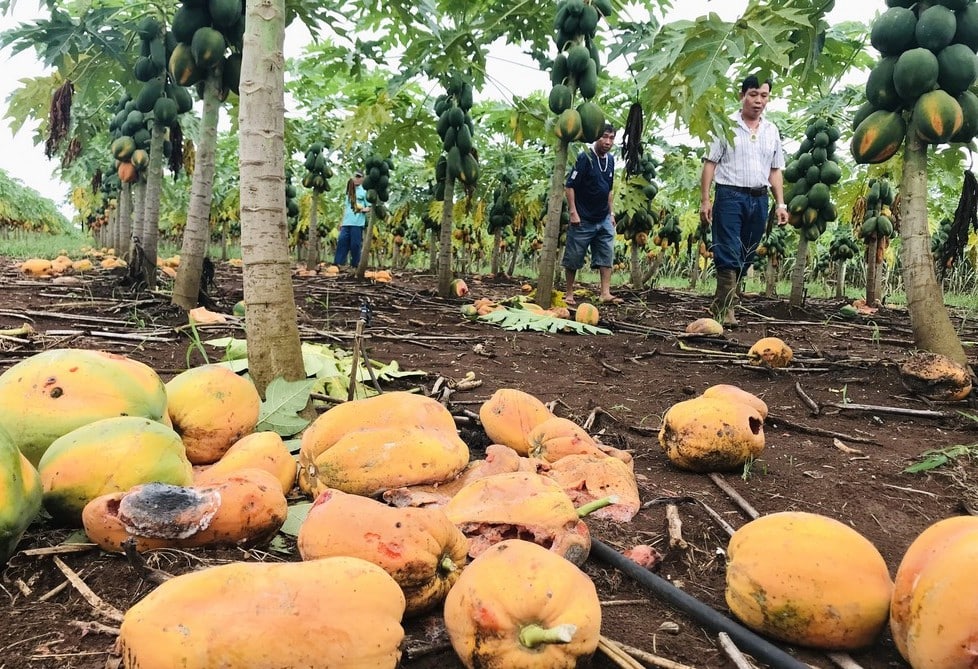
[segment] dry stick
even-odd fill
[[[724,480],[722,476],[716,473],[709,473],[708,477],[724,492],[752,519],[758,518],[760,514],[756,509]]]
[[[599,637],[598,648],[615,664],[623,669],[646,669],[638,661],[629,655],[614,641],[603,635]]]
[[[98,614],[108,619],[118,622],[123,620],[123,613],[114,607],[106,603],[93,591],[84,582],[74,571],[57,556],[53,556],[53,561],[60,571],[66,576],[73,586],[88,602]]]
[[[640,660],[646,664],[663,669],[697,669],[692,666],[676,662],[617,641],[619,647],[630,655]]]
[[[876,440],[865,437],[860,437],[809,426],[786,419],[780,416],[775,416],[769,413],[765,422],[772,423],[780,423],[791,428],[810,434],[818,436],[832,437],[842,439],[849,441],[876,445],[880,445]]]
[[[682,521],[679,515],[678,505],[670,503],[666,505],[666,515],[668,526],[669,544],[670,548],[680,548],[684,550],[688,548],[688,543],[682,538]]]
[[[20,554],[30,556],[40,556],[86,552],[98,548],[97,544],[91,543],[79,543],[77,544],[65,544],[33,549],[26,549],[20,552]]]
[[[739,669],[755,669],[754,665],[751,663],[734,643],[727,633],[721,631],[718,635],[718,639],[721,647],[727,656],[734,664]]]
[[[835,652],[827,652],[825,656],[842,669],[862,669],[860,665],[853,660],[848,654]]]
[[[955,416],[956,414],[941,411],[913,409],[897,407],[851,403],[828,403],[825,405],[844,410],[868,411],[900,415],[937,418],[950,418]]]
[[[363,328],[363,321],[358,319],[356,327],[356,332],[354,336],[354,345],[352,346],[351,367],[351,374],[349,384],[347,401],[353,401],[356,390],[356,380],[359,364],[360,345],[359,344]]]
[[[78,628],[85,633],[94,633],[105,634],[113,636],[118,636],[120,632],[119,628],[110,626],[94,621],[80,621],[74,620],[69,622],[69,624]]]
[[[67,587],[68,587],[69,583],[68,581],[64,581],[53,588],[38,598],[38,601],[46,601],[59,593]]]
[[[820,406],[803,390],[799,382],[796,382],[794,386],[796,393],[807,407],[809,408],[810,412],[813,416],[817,416],[820,414],[821,410]]]

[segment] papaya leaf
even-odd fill
[[[480,316],[478,320],[496,325],[504,329],[516,331],[561,332],[575,332],[579,334],[612,334],[611,330],[566,319],[558,318],[520,308],[505,307]]]
[[[283,534],[293,537],[297,537],[300,527],[308,515],[309,511],[313,503],[308,501],[295,504],[288,507],[287,517],[279,531]]]
[[[315,381],[310,379],[290,382],[278,377],[268,384],[266,391],[266,397],[260,408],[259,421],[255,431],[274,431],[283,436],[290,436],[298,433],[308,425],[310,421],[298,415],[307,405],[310,393]]]

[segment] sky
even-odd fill
[[[33,136],[37,125],[24,127],[15,135],[7,121],[0,119],[0,167],[10,176],[55,202],[69,219],[74,211],[67,203],[69,188],[53,174],[59,162],[45,158],[42,145],[34,145]],[[513,55],[494,55],[489,63],[497,93],[486,89],[485,96],[506,98],[515,93],[523,94],[548,87],[548,77],[529,59],[521,59],[515,49]],[[13,56],[8,48],[0,52],[0,104],[5,110],[8,96],[19,87],[19,79],[43,74],[43,69],[36,61],[31,50]],[[724,20],[735,20],[743,11],[748,2],[740,0],[682,0],[676,5],[681,5],[667,15],[666,20],[692,19],[714,11]],[[872,2],[838,2],[828,18],[830,24],[853,20],[869,23],[876,13],[885,9],[883,0]],[[18,0],[11,15],[0,16],[0,32],[41,15],[38,0]],[[308,40],[308,34],[300,27],[286,37],[286,57],[300,56],[302,47]],[[509,85],[497,82],[519,82],[515,89],[508,89]]]

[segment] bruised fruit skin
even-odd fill
[[[828,650],[855,650],[872,644],[886,624],[893,587],[886,562],[873,544],[846,524],[822,515],[804,512],[781,512],[763,516],[744,525],[731,537],[727,550],[726,601],[734,615],[748,627],[767,636],[790,643]]]
[[[491,397],[481,405],[479,413],[480,420],[487,435],[492,442],[510,447],[523,457],[529,454],[530,444],[528,434],[541,423],[553,417],[553,413],[536,397],[518,389],[503,388],[495,391]]]
[[[194,474],[195,485],[199,485],[223,478],[229,474],[247,468],[256,468],[266,470],[279,480],[284,494],[288,494],[295,485],[297,473],[297,461],[288,448],[280,435],[272,431],[263,431],[250,434],[235,442],[221,458],[213,464],[195,467]]]
[[[211,483],[195,486],[179,486],[157,483],[149,483],[134,487],[128,491],[107,494],[94,499],[84,507],[82,517],[84,528],[90,539],[107,552],[124,552],[126,541],[132,541],[137,552],[166,547],[178,548],[261,545],[271,539],[284,523],[288,513],[287,502],[275,477],[266,471],[257,469],[243,469]]]
[[[457,579],[468,558],[468,540],[440,508],[395,508],[369,498],[329,488],[318,497],[300,528],[296,544],[303,560],[311,560],[340,555],[362,558],[378,565],[388,572],[401,587],[406,599],[406,615],[416,615],[439,606]]]
[[[584,572],[563,558],[531,542],[511,538],[496,544],[476,558],[465,570],[446,598],[444,612],[445,626],[456,654],[468,669],[504,669],[517,667],[527,669],[574,669],[586,665],[598,646],[601,629],[601,607],[594,584]]]
[[[168,413],[174,429],[183,439],[189,460],[194,464],[211,464],[219,460],[237,440],[255,431],[259,418],[261,399],[253,383],[221,365],[203,365],[180,373],[167,382]]]
[[[665,414],[658,438],[663,451],[672,463],[682,469],[700,472],[718,472],[729,471],[743,466],[749,458],[759,456],[765,445],[762,415],[751,404],[716,395],[702,396],[676,403]]]
[[[54,440],[77,428],[103,418],[126,416],[144,417],[153,421],[164,422],[167,414],[167,398],[164,383],[153,369],[144,364],[121,355],[83,349],[52,349],[34,355],[10,367],[0,377],[0,425],[6,429],[15,444],[33,465],[37,466],[46,450]]]

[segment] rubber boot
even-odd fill
[[[709,310],[713,318],[726,327],[734,327],[739,324],[736,318],[734,309],[737,303],[738,276],[736,270],[728,269],[718,269],[717,275],[716,291]]]

